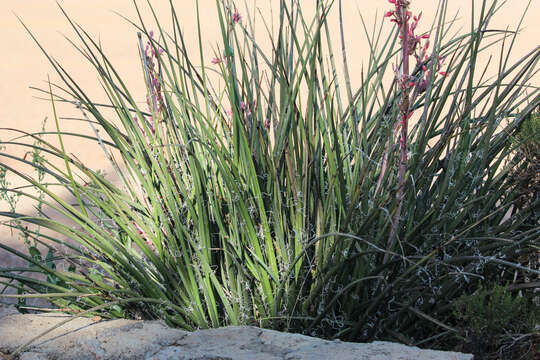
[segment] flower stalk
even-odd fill
[[[406,0],[387,0],[396,7],[386,13],[384,17],[391,17],[390,21],[396,24],[399,28],[401,44],[401,66],[395,70],[396,82],[399,90],[400,98],[399,104],[400,128],[399,157],[400,155],[398,174],[398,187],[396,196],[397,206],[393,215],[390,232],[387,243],[386,251],[383,262],[387,262],[397,237],[400,217],[404,200],[404,190],[406,182],[407,160],[408,162],[407,150],[408,122],[412,115],[411,106],[419,95],[425,91],[428,81],[432,79],[431,70],[425,65],[430,57],[426,54],[429,47],[429,34],[416,35],[415,31],[421,17],[422,13],[414,17],[409,9],[410,1]],[[418,80],[410,76],[410,56],[414,56],[416,60],[416,66],[422,69],[423,75]],[[439,75],[446,76],[446,72],[439,71],[445,59],[438,58],[435,68]],[[378,192],[386,167],[386,160],[377,184],[376,193]],[[389,151],[389,141],[386,147],[386,159]],[[420,44],[425,39],[424,46]]]
[[[410,42],[410,38],[412,27],[410,30],[408,21],[411,14],[408,10],[409,1],[405,0],[388,0],[395,5],[395,10],[387,12],[386,16],[393,16],[391,21],[396,23],[400,28],[400,33],[402,52],[402,67],[396,71],[397,81],[401,93],[400,108],[401,127],[400,144],[400,157],[398,174],[397,207],[392,219],[391,229],[387,243],[386,252],[384,258],[384,263],[388,262],[389,254],[395,242],[401,213],[404,195],[405,178],[407,163],[407,141],[408,119],[410,118],[409,109],[410,105],[409,100],[409,91],[410,87],[409,74],[409,57],[411,49]]]

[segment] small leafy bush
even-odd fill
[[[468,295],[463,295],[456,301],[454,313],[459,321],[459,326],[466,340],[465,349],[473,352],[480,358],[487,358],[491,356],[498,358],[513,358],[516,352],[523,357],[529,352],[529,358],[534,359],[536,348],[526,349],[540,339],[537,327],[540,325],[540,307],[525,297],[512,294],[507,286],[497,285],[490,289],[486,289],[481,284],[475,293]]]
[[[101,46],[67,16],[82,45],[76,49],[96,70],[110,103],[93,101],[58,62],[43,51],[64,83],[42,90],[52,101],[58,144],[44,139],[30,146],[16,136],[2,144],[43,152],[42,161],[36,165],[17,155],[2,153],[0,157],[44,171],[48,181],[40,181],[2,160],[0,167],[28,182],[25,188],[3,188],[4,192],[34,200],[68,219],[56,220],[43,213],[24,214],[12,209],[0,213],[11,227],[21,229],[49,256],[29,256],[0,243],[0,247],[32,264],[26,270],[47,275],[40,279],[14,268],[0,268],[0,275],[24,297],[42,296],[64,311],[77,314],[164,320],[168,325],[190,329],[246,324],[325,337],[362,341],[389,339],[416,345],[442,344],[459,332],[454,323],[453,303],[463,295],[476,291],[478,281],[486,287],[511,280],[516,270],[536,277],[540,272],[519,262],[538,248],[540,225],[533,222],[538,199],[519,207],[510,167],[503,166],[513,157],[512,137],[540,101],[538,88],[529,85],[540,58],[540,48],[536,48],[511,65],[506,60],[513,46],[504,46],[496,76],[486,80],[475,64],[479,53],[518,34],[489,28],[489,21],[500,7],[484,0],[470,33],[452,36],[451,22],[446,22],[443,1],[432,31],[420,32],[420,16],[409,14],[406,1],[396,0],[387,17],[398,25],[384,38],[382,28],[370,37],[370,60],[360,75],[361,87],[352,89],[346,58],[338,65],[328,25],[332,2],[319,1],[314,16],[308,19],[298,1],[281,1],[277,31],[267,30],[272,49],[265,52],[252,31],[253,18],[240,12],[231,1],[216,1],[222,38],[214,56],[206,59],[202,37],[198,54],[188,53],[178,16],[171,0],[172,29],[163,29],[154,11],[157,29],[154,34],[143,21],[132,23],[137,28],[145,95],[127,88]],[[71,155],[61,140],[69,136],[93,140],[109,161],[114,181]],[[93,136],[61,132],[55,106],[60,101],[75,105],[94,132]],[[388,71],[395,77],[390,86],[383,81]],[[27,190],[30,186],[44,194],[42,199]],[[45,236],[31,226],[41,226],[49,231]],[[17,136],[37,138],[19,130]],[[346,78],[339,82],[339,67]]]

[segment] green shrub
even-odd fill
[[[540,307],[525,297],[517,296],[509,291],[508,286],[497,285],[489,290],[480,285],[477,291],[470,295],[462,295],[455,304],[454,314],[460,321],[459,326],[471,350],[480,358],[487,358],[490,354],[496,358],[506,359],[513,358],[516,352],[521,356],[525,356],[524,343],[529,346],[540,338],[537,328],[540,324]],[[529,358],[533,359],[535,355],[533,351]]]
[[[486,286],[510,280],[516,270],[535,276],[540,272],[518,262],[538,245],[540,226],[531,222],[537,200],[506,215],[517,200],[509,168],[502,165],[512,157],[511,138],[539,101],[538,88],[528,86],[540,57],[538,47],[510,66],[505,60],[513,46],[507,46],[495,78],[477,81],[477,54],[516,33],[492,30],[487,25],[499,6],[484,2],[472,32],[452,37],[442,7],[431,33],[433,54],[421,58],[404,84],[389,86],[382,81],[400,47],[397,29],[370,38],[371,56],[361,75],[361,87],[352,90],[348,76],[341,85],[328,27],[329,3],[321,1],[313,18],[306,18],[298,2],[281,1],[278,32],[269,32],[272,49],[264,53],[251,29],[252,17],[242,17],[231,2],[217,2],[222,41],[214,60],[204,58],[203,38],[199,38],[199,58],[186,50],[179,20],[171,1],[172,28],[167,31],[158,23],[155,37],[144,22],[137,24],[148,108],[139,106],[138,97],[126,87],[96,40],[72,23],[82,45],[79,50],[97,72],[110,101],[107,105],[92,100],[61,65],[43,51],[65,84],[44,90],[53,101],[76,104],[95,133],[95,137],[62,132],[54,110],[59,146],[44,140],[33,146],[15,139],[3,143],[43,151],[43,163],[33,165],[48,175],[47,185],[2,161],[0,165],[45,194],[40,200],[24,188],[2,190],[35,200],[63,215],[69,222],[54,220],[41,213],[0,212],[0,216],[28,224],[27,234],[53,254],[40,257],[25,255],[0,243],[0,248],[32,263],[29,269],[49,276],[38,280],[15,269],[0,268],[0,276],[15,281],[8,284],[28,296],[41,296],[72,313],[164,320],[170,325],[190,329],[245,324],[353,340],[392,339],[411,344],[427,345],[453,338],[459,331],[453,324],[453,302],[476,287],[478,278]],[[69,135],[92,140],[102,149],[120,186],[71,155],[61,141]],[[418,121],[408,127],[406,143],[394,136],[398,119],[414,110]],[[403,105],[403,85],[410,86],[411,102]],[[1,157],[28,164],[22,157],[2,152]],[[44,227],[54,235],[37,234],[30,226]],[[446,74],[439,73],[439,56],[445,58]],[[217,74],[223,89],[208,74]],[[61,189],[74,200],[58,196]],[[404,158],[406,172],[397,169]]]

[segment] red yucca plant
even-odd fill
[[[37,134],[29,135],[37,142],[31,146],[14,137],[0,144],[22,152],[0,152],[0,181],[10,174],[26,180],[28,186],[14,189],[1,182],[3,193],[28,198],[63,215],[68,221],[59,221],[40,213],[19,213],[15,207],[0,212],[6,223],[29,237],[29,255],[0,243],[0,248],[27,261],[27,270],[47,276],[39,279],[25,275],[21,268],[0,268],[0,275],[18,295],[20,311],[31,311],[24,299],[40,295],[69,313],[113,317],[163,319],[168,325],[190,329],[246,324],[325,337],[362,341],[389,339],[416,345],[449,347],[465,338],[453,310],[455,300],[480,288],[513,280],[518,271],[523,282],[540,272],[520,262],[539,247],[540,226],[535,219],[540,201],[537,196],[522,206],[514,206],[520,197],[508,165],[516,154],[511,139],[540,102],[539,89],[529,84],[538,69],[540,46],[510,65],[507,60],[512,48],[504,43],[518,32],[493,30],[488,24],[499,8],[498,1],[472,1],[476,15],[469,33],[449,35],[455,21],[445,21],[446,1],[440,1],[434,28],[420,33],[420,15],[410,14],[408,1],[392,0],[393,9],[380,21],[379,33],[368,34],[371,57],[358,77],[362,83],[354,90],[349,77],[341,3],[337,1],[344,63],[337,65],[328,23],[334,1],[317,1],[313,18],[306,17],[301,1],[280,1],[278,27],[266,27],[271,47],[262,46],[253,31],[256,17],[238,9],[232,1],[216,1],[221,37],[214,54],[210,57],[198,23],[199,51],[195,54],[186,48],[180,19],[170,0],[171,28],[165,28],[155,12],[155,32],[141,19],[131,22],[139,36],[141,79],[146,91],[129,90],[99,44],[67,16],[82,46],[77,48],[97,73],[109,100],[107,104],[91,99],[63,66],[43,51],[64,83],[44,90],[52,101],[76,104],[96,131],[94,136],[61,132],[58,120],[55,136],[90,138],[106,153],[115,182]],[[499,44],[504,44],[495,77],[478,79],[477,54]],[[30,165],[47,176],[35,178],[18,170],[12,163]],[[22,157],[28,150],[43,153],[38,163]],[[532,284],[516,284],[526,297],[534,290]],[[391,87],[383,79],[389,71],[395,76]],[[388,17],[395,25],[383,36]],[[75,200],[66,202],[58,190]]]

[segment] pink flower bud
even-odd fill
[[[237,11],[239,10],[235,10],[235,11],[232,17],[232,22],[233,24],[238,23],[242,20],[242,18],[239,12]]]
[[[142,235],[144,233],[142,229],[140,227],[136,222],[133,222],[133,223],[139,234],[140,235]]]

